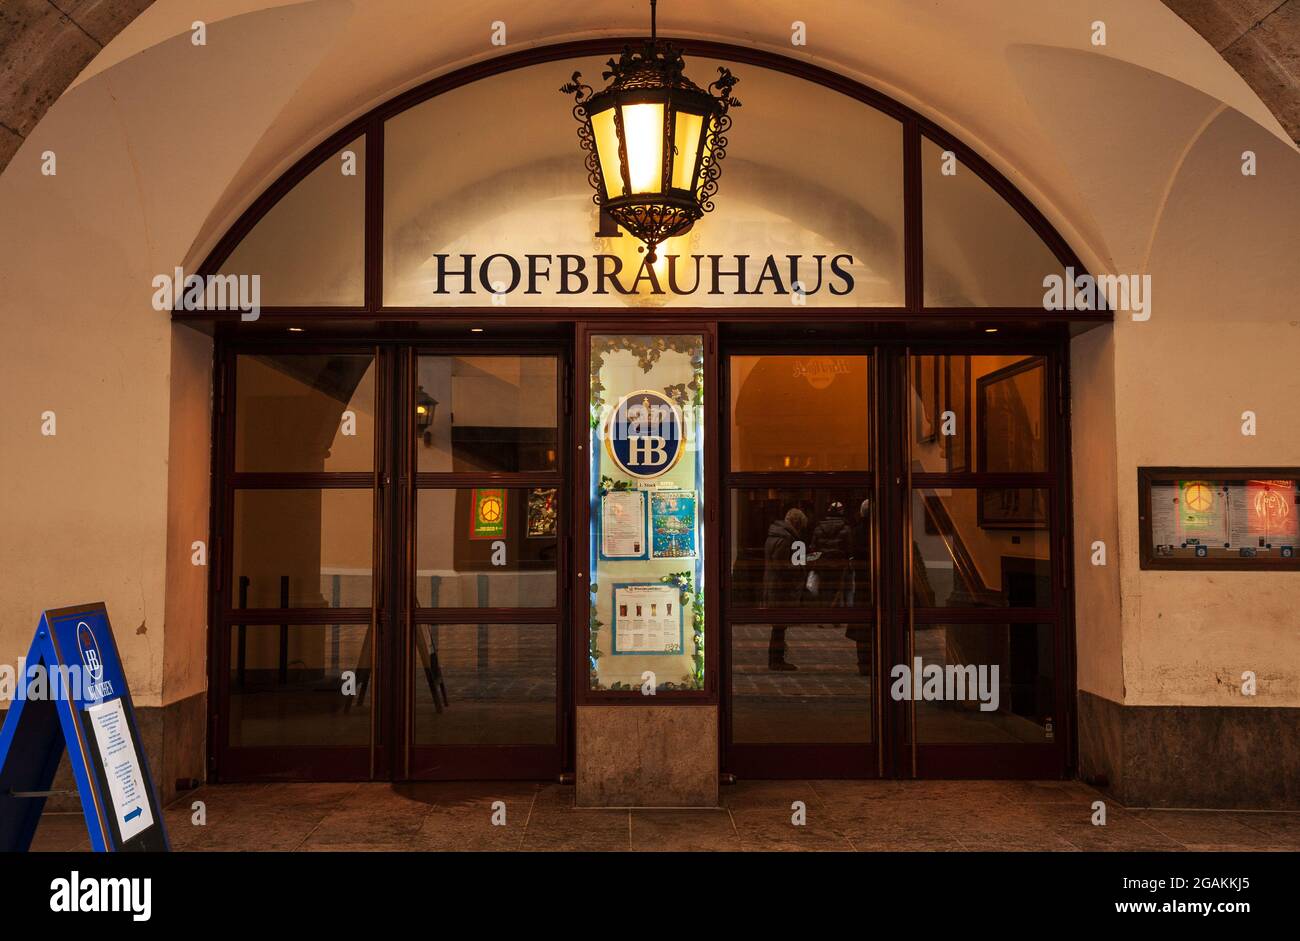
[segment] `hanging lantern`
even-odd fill
[[[580,71],[560,91],[575,96],[574,117],[580,122],[579,137],[596,203],[615,221],[647,246],[651,263],[656,259],[656,247],[664,240],[687,233],[704,213],[712,211],[731,123],[728,110],[741,104],[730,93],[739,80],[726,68],[719,67],[719,78],[703,90],[684,75],[685,65],[680,48],[658,40],[655,18],[656,0],[651,0],[651,36],[638,50],[626,45],[619,60],[610,59],[602,78],[614,80],[599,93],[581,82]]]

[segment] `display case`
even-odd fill
[[[1141,564],[1142,569],[1230,570],[1300,570],[1300,468],[1246,468],[1163,467],[1138,469]]]
[[[588,573],[585,578],[587,621],[583,699],[701,698],[711,693],[706,637],[710,627],[705,597],[706,563],[706,332],[670,333],[588,333],[587,486]]]

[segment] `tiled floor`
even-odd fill
[[[1079,782],[907,781],[755,781],[722,788],[719,809],[575,809],[573,788],[556,784],[490,783],[214,785],[205,787],[173,803],[165,812],[174,849],[190,851],[284,850],[304,851],[455,850],[882,851],[1044,850],[1063,851],[1300,850],[1300,813],[1128,810],[1108,800],[1106,826],[1092,825],[1092,803],[1103,796]],[[47,851],[88,849],[84,824],[79,814],[45,815],[32,849]],[[806,825],[792,825],[793,802],[806,806]],[[194,801],[203,801],[207,825],[192,823]],[[493,825],[493,803],[504,802],[505,826]]]

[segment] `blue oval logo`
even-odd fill
[[[623,472],[634,478],[647,479],[661,476],[675,466],[682,454],[684,442],[682,413],[677,404],[662,393],[651,390],[640,390],[622,397],[607,419],[605,432],[606,448],[614,462]]]
[[[86,622],[82,621],[77,624],[77,642],[81,658],[90,677],[93,682],[101,682],[103,675],[104,665],[97,640],[91,628]]]

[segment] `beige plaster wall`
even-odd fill
[[[165,609],[166,642],[164,649],[161,700],[164,705],[204,691],[207,685],[206,665],[208,565],[196,565],[194,542],[199,539],[210,566],[212,548],[208,537],[210,496],[212,404],[212,338],[188,327],[174,326],[171,331],[171,381],[167,475],[167,503]]]
[[[1168,195],[1151,245],[1149,262],[1155,305],[1149,322],[1118,321],[1115,330],[1115,402],[1117,421],[1125,702],[1137,704],[1300,706],[1300,573],[1222,573],[1143,572],[1138,569],[1136,467],[1146,465],[1300,466],[1300,314],[1293,295],[1300,276],[1296,220],[1300,218],[1300,161],[1295,152],[1232,111],[1218,114],[1185,157],[1179,176]],[[1241,673],[1256,671],[1260,690],[1255,698],[1240,695]],[[1256,151],[1259,176],[1241,175],[1242,151]],[[1249,409],[1259,416],[1256,436],[1242,435],[1242,413]]]
[[[1071,415],[1074,530],[1073,534],[1077,688],[1120,702],[1125,698],[1120,607],[1120,557],[1115,397],[1114,328],[1108,325],[1077,336],[1071,343]],[[1103,542],[1106,565],[1093,565],[1093,544]]]
[[[153,277],[185,262],[200,222],[249,148],[274,118],[336,24],[299,8],[274,12],[271,22],[246,23],[238,38],[242,56],[211,56],[203,69],[195,69],[188,37],[175,38],[76,85],[51,108],[0,177],[0,319],[6,338],[0,364],[0,579],[0,662],[12,664],[26,650],[41,609],[97,600],[106,601],[135,702],[144,708],[172,702],[205,688],[206,570],[191,566],[191,543],[207,539],[210,345],[151,306]],[[41,436],[42,412],[55,411],[57,435]],[[46,151],[55,154],[56,175],[41,174]]]

